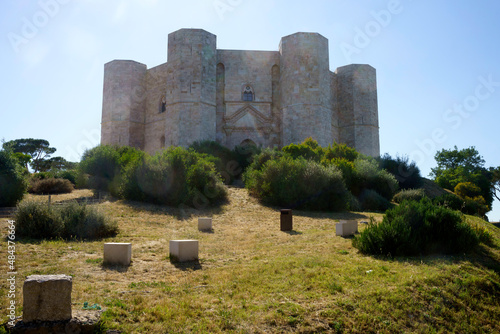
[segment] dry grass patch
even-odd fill
[[[194,332],[201,333],[328,332],[332,333],[463,332],[471,333],[500,331],[500,326],[495,319],[500,319],[499,230],[491,226],[494,242],[491,247],[483,247],[480,254],[456,257],[432,257],[390,260],[359,255],[349,239],[335,236],[335,223],[341,219],[369,220],[370,215],[380,222],[382,215],[367,213],[315,213],[294,211],[294,232],[288,233],[279,231],[280,212],[276,209],[262,206],[243,189],[229,188],[230,202],[221,208],[202,210],[171,208],[122,201],[101,203],[98,207],[117,220],[120,231],[116,238],[95,242],[44,241],[39,243],[17,242],[18,292],[26,275],[62,273],[74,276],[72,301],[76,310],[82,308],[84,302],[106,306],[104,318],[107,326],[128,333]],[[200,263],[172,264],[168,259],[168,241],[172,239],[196,239],[200,241]],[[132,242],[132,264],[128,267],[102,267],[103,242]],[[198,232],[197,218],[206,216],[213,217],[213,233]],[[0,305],[7,305],[6,282],[2,281],[0,287]],[[6,272],[6,247],[2,239],[0,270]],[[17,313],[21,315],[22,295],[18,293],[16,299],[19,305]],[[6,232],[6,223],[2,221],[2,228]]]

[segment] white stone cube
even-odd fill
[[[199,244],[198,240],[170,240],[169,246],[170,250],[170,259],[175,262],[180,262],[193,261],[198,260],[198,256]]]
[[[72,277],[65,275],[30,275],[25,281],[23,287],[23,322],[42,321],[64,321],[72,318],[71,302],[72,282]]]
[[[112,265],[122,265],[126,266],[130,265],[131,261],[132,243],[104,243],[104,263]]]
[[[208,231],[212,230],[212,218],[198,218],[198,230],[203,231]]]
[[[340,220],[336,225],[336,235],[339,236],[347,236],[352,235],[358,232],[358,222],[354,220]]]

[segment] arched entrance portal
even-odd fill
[[[255,142],[250,139],[246,139],[241,142],[240,146],[246,147],[250,147],[254,146],[255,147],[257,146]]]

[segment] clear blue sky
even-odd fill
[[[486,167],[500,165],[498,130],[500,119],[500,46],[498,42],[500,2],[493,0],[476,1],[454,0],[439,1],[421,0],[380,1],[314,0],[305,1],[261,0],[194,0],[172,1],[148,0],[114,0],[108,1],[86,0],[5,0],[0,3],[0,58],[2,66],[0,85],[0,139],[9,140],[30,137],[47,139],[57,150],[56,154],[77,162],[83,150],[99,144],[102,101],[103,64],[114,59],[132,59],[153,67],[166,61],[167,34],[181,28],[201,28],[217,35],[219,49],[277,50],[281,37],[300,31],[318,32],[329,39],[331,69],[351,63],[365,63],[377,68],[381,153],[406,154],[418,162],[425,177],[435,165],[434,154],[438,149],[475,146],[486,161]],[[500,221],[500,205],[497,201],[489,215],[492,220]]]

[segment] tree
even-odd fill
[[[0,207],[7,206],[15,206],[22,198],[27,189],[27,183],[23,175],[22,168],[12,152],[8,150],[2,150],[0,153]]]
[[[454,189],[460,183],[470,182],[479,187],[481,191],[480,195],[484,198],[488,207],[491,207],[493,201],[492,178],[492,173],[484,167],[485,162],[478,152],[473,146],[465,149],[460,150],[455,146],[453,150],[442,150],[437,152],[435,156],[437,167],[431,169],[431,176],[433,176],[436,183],[440,186],[447,189]]]
[[[491,186],[493,195],[499,200],[500,200],[500,166],[495,168],[491,167],[490,169],[491,177],[492,175]]]
[[[77,164],[66,160],[62,157],[53,157],[49,159],[42,160],[39,165],[39,171],[43,172],[46,171],[63,171],[73,169],[75,168]]]
[[[26,139],[18,139],[3,143],[3,149],[8,149],[15,153],[21,153],[29,155],[31,158],[30,164],[35,173],[40,170],[40,165],[47,159],[57,150],[51,146],[47,140],[39,139],[28,138]]]

